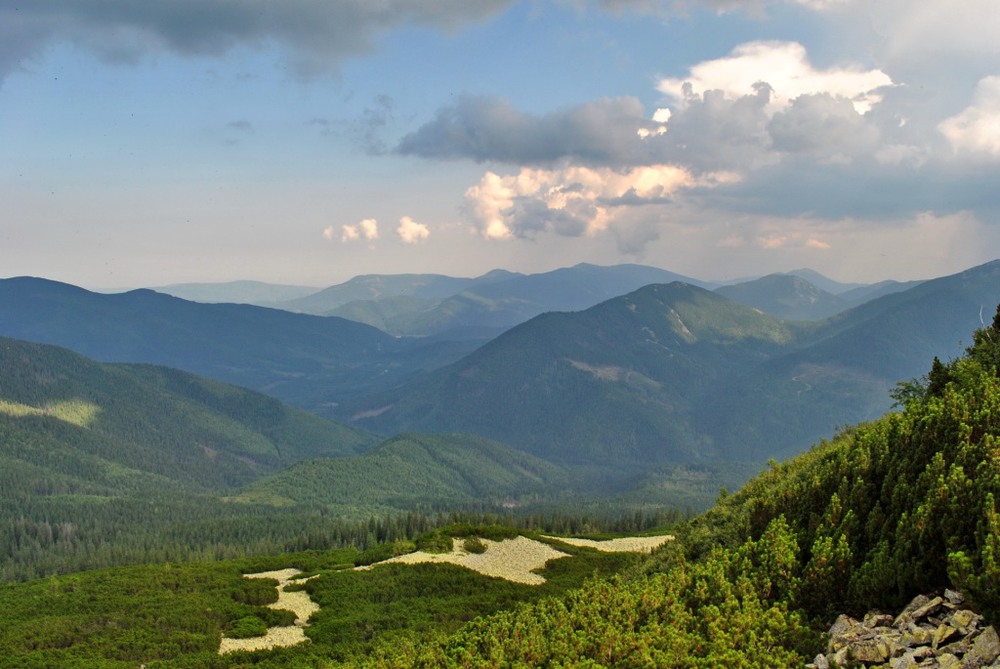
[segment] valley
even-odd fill
[[[252,305],[196,303],[145,291],[106,296],[38,279],[0,280],[0,600],[11,620],[0,649],[19,666],[172,667],[471,666],[497,654],[528,666],[614,656],[621,667],[679,652],[718,660],[737,647],[750,666],[795,666],[817,647],[812,635],[832,613],[872,605],[901,606],[903,595],[959,586],[991,620],[994,458],[980,451],[991,443],[996,352],[985,318],[1000,295],[1000,262],[913,286],[844,287],[843,293],[872,298],[827,316],[790,320],[729,298],[723,289],[678,282],[646,284],[609,298],[597,290],[574,311],[524,312],[487,341],[453,334],[490,331],[488,317],[421,337],[395,335],[335,316],[308,315]],[[412,276],[357,283],[361,295],[395,284],[399,299],[446,300],[450,291],[495,290],[533,278],[493,272],[480,283]],[[938,500],[957,495],[974,514],[914,555],[914,516],[925,526],[959,507],[917,507],[912,491],[938,485]],[[628,265],[607,274],[587,266],[545,277],[540,286],[592,281],[611,291],[617,278],[647,275]],[[818,296],[796,277],[746,282],[740,300],[762,303],[759,290]],[[653,627],[609,627],[576,640],[565,635],[593,618],[618,620],[631,609]],[[507,646],[514,610],[531,611],[518,647]],[[287,595],[320,607],[305,617],[273,603]],[[726,611],[723,636],[702,636],[719,607]],[[269,627],[293,640],[289,648],[261,639]],[[909,456],[893,445],[903,438],[926,445]],[[772,655],[750,641],[762,635],[770,625]],[[912,426],[939,420],[942,426],[925,433]]]

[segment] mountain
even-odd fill
[[[819,288],[801,277],[789,274],[772,274],[756,280],[719,287],[715,292],[738,303],[756,308],[778,318],[794,320],[821,320],[840,312],[851,306],[850,302]]]
[[[706,285],[694,279],[654,267],[628,264],[609,266],[579,264],[575,266],[538,274],[501,276],[494,272],[488,275],[490,281],[479,279],[463,289],[445,297],[433,297],[428,295],[392,296],[351,302],[326,313],[364,322],[396,335],[425,336],[446,333],[464,333],[468,336],[494,335],[547,311],[574,311],[588,308],[607,299],[627,293],[649,284],[682,281],[698,285]]]
[[[433,435],[405,434],[390,439],[369,452],[353,457],[312,459],[256,482],[236,496],[234,500],[278,505],[319,504],[334,511],[348,509],[356,513],[360,508],[370,513],[408,512],[421,508],[499,507],[504,504],[513,506],[522,498],[538,496],[552,497],[556,491],[565,491],[570,478],[564,469],[496,442],[470,435]]]
[[[98,360],[110,362],[143,362],[168,366],[264,392],[295,405],[322,413],[351,394],[388,387],[414,374],[455,360],[472,350],[474,343],[403,340],[362,324],[335,317],[319,317],[248,305],[195,303],[147,290],[107,295],[48,280],[24,277],[0,280],[0,336],[63,346]]]
[[[919,285],[923,281],[913,281],[901,282],[889,280],[874,284],[851,289],[839,294],[839,297],[850,302],[852,306],[857,306],[873,299],[894,293],[910,289]]]
[[[455,431],[481,434],[558,462],[660,463],[762,460],[791,454],[832,433],[837,426],[874,418],[890,407],[889,391],[895,383],[924,373],[927,359],[953,357],[962,351],[960,342],[1000,300],[1000,260],[951,276],[926,282],[906,291],[888,295],[818,323],[783,322],[703,289],[683,283],[649,286],[578,313],[547,313],[512,329],[456,363],[389,391],[343,407],[356,424],[380,431]]]
[[[150,288],[155,291],[194,302],[255,304],[261,306],[270,306],[276,303],[302,298],[317,292],[320,288],[291,285],[285,285],[243,280],[220,283],[184,283]]]
[[[288,300],[277,306],[287,310],[318,315],[328,315],[335,309],[351,302],[401,297],[424,299],[444,298],[473,286],[487,284],[519,275],[502,270],[495,270],[476,278],[460,278],[434,274],[360,275],[344,283],[335,285],[298,299]]]
[[[863,289],[867,287],[865,284],[855,283],[843,283],[829,278],[813,270],[805,268],[800,268],[783,274],[800,278],[812,284],[821,290],[834,295],[841,295],[847,291]]]
[[[273,398],[167,368],[144,365],[100,364],[65,349],[0,337],[0,457],[6,469],[23,473],[18,485],[32,489],[31,481],[60,480],[65,488],[97,494],[133,494],[144,489],[206,491],[230,489],[311,457],[355,454],[374,445],[374,436],[285,406]]]
[[[697,405],[736,372],[768,359],[797,340],[798,328],[689,284],[651,285],[581,312],[544,314],[503,334],[459,362],[358,407],[354,417],[359,424],[381,430],[456,431],[476,433],[506,442],[538,455],[558,460],[675,462],[722,460],[734,454],[719,450],[705,434],[693,428],[691,418]]]

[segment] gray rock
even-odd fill
[[[944,597],[948,602],[959,606],[965,603],[965,599],[963,595],[956,591],[950,589],[946,589],[944,593]]]
[[[937,662],[940,669],[963,669],[963,664],[961,660],[954,655],[947,653],[937,656]]]
[[[946,641],[958,634],[958,630],[946,624],[941,624],[933,633],[932,647],[936,649],[939,647]]]
[[[976,629],[982,619],[981,616],[967,609],[961,609],[955,611],[952,616],[948,619],[948,624],[957,629],[960,634],[967,635]]]
[[[993,626],[988,626],[979,634],[973,643],[971,648],[967,654],[966,659],[973,659],[979,661],[983,666],[994,662],[1000,655],[1000,638]]]

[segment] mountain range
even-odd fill
[[[690,284],[651,285],[581,312],[544,314],[510,330],[459,361],[386,392],[348,405],[355,423],[377,431],[413,430],[474,432],[559,461],[645,462],[756,461],[790,454],[832,433],[837,426],[878,416],[892,404],[889,392],[896,382],[925,373],[927,359],[937,356],[947,359],[962,353],[961,341],[1000,300],[1000,262],[993,262],[950,277],[928,281],[908,290],[887,295],[820,322],[785,322]]]
[[[407,432],[476,434],[562,464],[627,468],[674,463],[757,462],[795,452],[844,424],[877,416],[892,403],[888,393],[895,383],[924,373],[927,358],[958,356],[962,339],[1000,299],[1000,262],[911,286],[890,283],[872,289],[889,293],[819,321],[784,320],[688,282],[653,283],[579,311],[545,312],[485,343],[439,337],[398,337],[344,318],[303,314],[249,305],[194,303],[146,290],[106,296],[42,279],[20,278],[0,281],[0,335],[64,346],[101,361],[145,362],[174,367],[266,393],[307,410],[383,434]],[[508,303],[582,305],[639,282],[675,274],[634,265],[607,268],[584,265],[530,277],[495,271],[475,281],[414,274],[389,280],[361,277],[344,297],[407,290],[414,299],[435,299],[461,286]],[[745,284],[741,299],[793,289],[804,295],[825,295],[795,274]],[[863,288],[839,285],[839,299]]]

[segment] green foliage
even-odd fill
[[[225,630],[225,636],[229,638],[239,639],[257,637],[265,635],[267,631],[267,624],[257,616],[246,616],[236,621],[229,627]]]
[[[377,544],[363,551],[354,561],[355,566],[363,566],[372,564],[412,552],[417,549],[417,544],[411,541],[405,540],[400,540],[389,543]]]
[[[470,536],[465,539],[463,543],[463,547],[466,552],[473,554],[481,554],[486,552],[487,548],[486,544],[478,536]]]
[[[435,530],[424,534],[417,538],[416,543],[417,549],[424,552],[433,553],[446,553],[452,551],[453,543],[453,538],[450,534],[446,533],[441,530]]]

